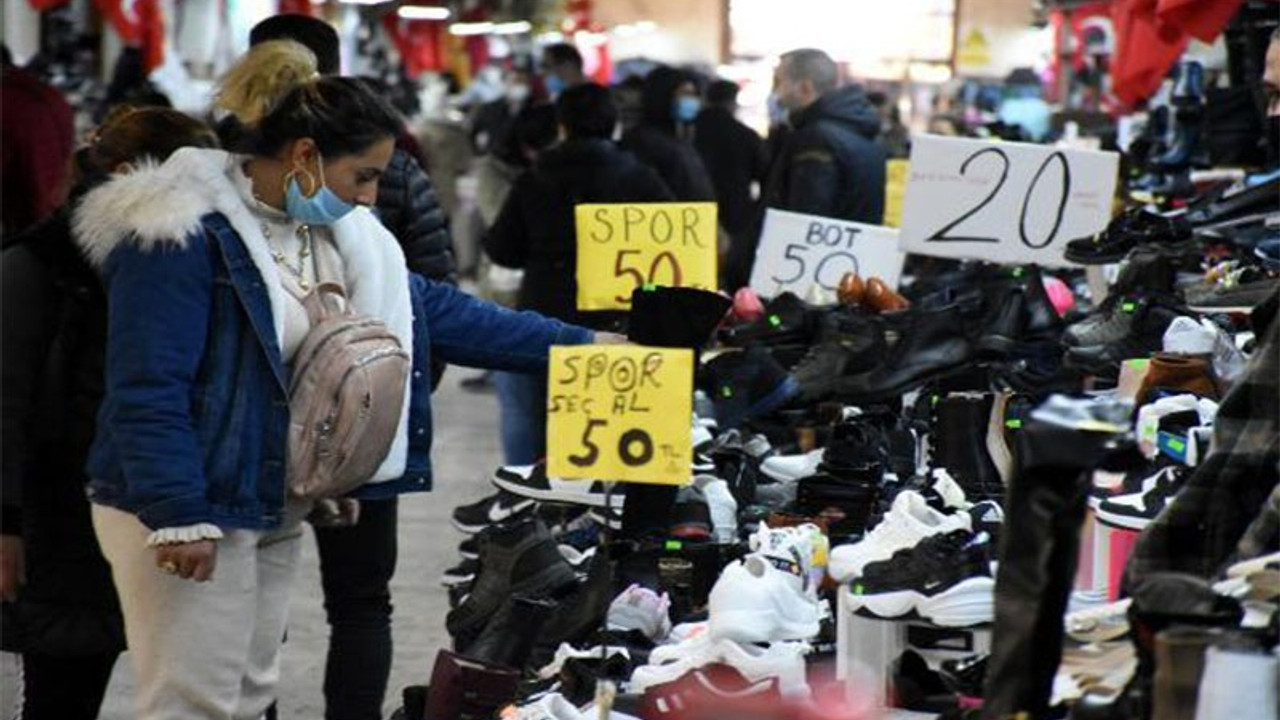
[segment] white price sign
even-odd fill
[[[1073,239],[1090,236],[1104,229],[1112,216],[1112,199],[1117,181],[1118,157],[1116,153],[1054,148],[1050,146],[921,135],[914,138],[901,228],[902,250],[925,255],[983,260],[1001,263],[1033,263],[1050,266],[1067,266],[1062,254],[1065,244]]]
[[[805,298],[814,284],[834,292],[845,273],[857,272],[864,278],[879,277],[892,288],[896,288],[901,275],[905,257],[898,247],[898,230],[894,229],[778,210],[769,209],[766,214],[749,286],[762,296],[773,297],[788,291]]]

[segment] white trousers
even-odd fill
[[[225,537],[218,542],[215,571],[211,580],[203,584],[166,574],[155,565],[156,550],[145,545],[150,530],[132,514],[96,504],[92,510],[96,534],[111,568],[120,600],[137,686],[137,717],[141,720],[258,720],[274,699],[290,596],[300,554],[300,513],[287,513],[292,520],[275,531],[224,530]]]

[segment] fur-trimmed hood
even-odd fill
[[[271,308],[277,344],[282,348],[286,292],[259,221],[243,201],[233,179],[242,158],[219,150],[184,148],[174,152],[164,164],[142,163],[136,171],[117,176],[87,194],[77,206],[72,224],[77,243],[94,266],[102,267],[114,250],[128,242],[147,252],[168,246],[182,248],[193,233],[202,231],[201,218],[213,212],[222,213],[236,231],[264,282]],[[404,257],[398,242],[367,208],[358,207],[331,227],[334,242],[343,260],[345,289],[351,306],[356,312],[382,320],[406,349],[414,347],[408,277]],[[378,482],[397,478],[403,473],[407,449],[408,391],[399,430],[386,460],[373,479]]]

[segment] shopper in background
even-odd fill
[[[115,173],[129,173],[142,162],[165,160],[179,146],[217,147],[215,133],[199,121],[170,109],[117,107],[95,134],[92,144],[76,153],[78,176],[69,201],[41,223],[7,240],[0,264],[4,341],[2,371],[2,515],[0,522],[0,595],[5,601],[1,632],[4,650],[22,654],[22,718],[96,719],[117,657],[125,648],[125,635],[115,588],[93,531],[87,498],[85,467],[103,391],[107,301],[98,276],[71,239],[70,212],[77,198]]]
[[[519,68],[510,68],[504,73],[503,84],[503,97],[480,105],[476,110],[471,126],[471,137],[476,155],[481,156],[495,152],[509,133],[516,116],[525,107],[533,101],[531,74],[527,70]]]
[[[397,555],[398,500],[394,494],[384,498],[367,498],[362,502],[360,522],[352,527],[315,527],[326,613],[331,629],[324,684],[327,719],[379,717],[393,658],[390,582],[395,570]],[[448,221],[437,200],[432,181],[407,149],[401,147],[401,137],[406,134],[402,120],[397,128],[397,144],[385,172],[379,178],[376,207],[379,219],[400,243],[408,269],[437,281],[454,282],[455,270]],[[278,15],[260,22],[250,33],[251,47],[275,39],[289,39],[301,43],[315,54],[320,72],[328,77],[339,72],[339,42],[335,30],[322,20],[300,15]],[[432,369],[438,374],[443,366]]]
[[[775,72],[775,92],[781,106],[787,110],[792,131],[771,169],[765,193],[766,207],[878,225],[883,219],[885,183],[885,150],[876,142],[881,124],[880,116],[858,85],[839,86],[839,68],[825,52],[802,48],[783,55]]]
[[[752,235],[757,227],[759,211],[757,200],[767,174],[768,158],[764,141],[756,132],[736,118],[738,87],[736,83],[719,79],[709,84],[705,94],[706,105],[695,122],[694,144],[710,175],[718,203],[719,221],[731,238],[723,273],[725,290],[733,291],[747,283],[753,259],[750,254]]]
[[[68,169],[74,142],[74,114],[59,92],[31,73],[14,65],[6,45],[0,59],[0,139],[2,154],[3,200],[0,206],[0,233],[10,235],[32,226],[52,213],[66,198]]]
[[[540,154],[532,170],[517,179],[494,225],[486,235],[484,245],[493,263],[525,271],[519,302],[519,307],[598,329],[616,329],[626,316],[615,312],[578,312],[577,307],[575,205],[585,203],[651,202],[671,201],[673,197],[656,173],[611,141],[619,117],[609,91],[593,83],[565,90],[556,101],[556,116],[564,142]],[[522,376],[515,379],[511,394],[514,404],[503,408],[505,426],[518,432],[504,437],[504,446],[513,456],[532,461],[545,456],[546,377]]]
[[[642,96],[642,117],[639,124],[623,135],[621,145],[656,172],[671,191],[677,201],[713,201],[717,198],[709,174],[691,141],[694,125],[701,108],[700,97],[693,76],[678,69],[661,66],[651,71],[645,78]]]
[[[108,300],[106,392],[88,467],[95,528],[117,584],[137,680],[138,718],[259,718],[273,700],[292,584],[300,552],[300,521],[313,507],[285,488],[290,397],[286,383],[294,354],[312,329],[303,301],[320,282],[341,282],[351,309],[382,322],[414,359],[396,436],[374,476],[353,495],[377,497],[430,488],[430,383],[426,369],[432,355],[480,367],[543,373],[551,345],[592,342],[592,332],[531,314],[516,314],[407,272],[398,243],[370,212],[402,123],[396,111],[357,80],[317,75],[315,57],[297,42],[279,41],[258,44],[223,79],[217,103],[241,119],[247,156],[186,148],[161,166],[142,169],[86,195],[73,222],[79,244],[103,272]],[[368,688],[371,674],[356,664],[375,661],[383,647],[358,646],[337,683]],[[367,549],[360,559],[369,564],[386,562],[386,547]],[[381,698],[360,697],[374,717],[381,717]],[[330,705],[326,717],[369,717]],[[357,619],[377,627],[380,616]]]
[[[540,68],[547,93],[554,100],[567,89],[587,83],[589,79],[584,75],[584,62],[580,53],[573,45],[566,43],[558,43],[545,47],[542,53]]]
[[[898,106],[892,102],[886,93],[876,91],[867,93],[868,100],[877,110],[881,117],[881,132],[878,140],[890,159],[904,159],[910,156],[910,131],[902,121]]]
[[[997,114],[1000,121],[1008,125],[1020,128],[1026,140],[1033,142],[1043,141],[1049,133],[1052,110],[1042,97],[1043,93],[1040,80],[1034,71],[1027,68],[1019,68],[1011,72],[1005,81]]]

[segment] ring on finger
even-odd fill
[[[172,561],[166,561],[160,565],[160,569],[167,574],[173,575],[178,573],[178,567],[176,563]]]

